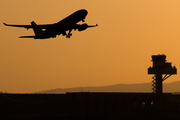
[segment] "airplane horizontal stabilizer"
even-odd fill
[[[18,38],[34,38],[36,36],[21,36]]]
[[[4,22],[3,24],[7,26],[6,22],[5,24]]]

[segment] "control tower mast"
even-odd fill
[[[148,70],[148,74],[153,74],[156,76],[152,77],[153,79],[153,86],[152,84],[153,88],[153,93],[157,94],[156,95],[156,104],[157,110],[161,110],[162,106],[162,101],[161,103],[162,98],[163,88],[162,82],[172,75],[175,74],[177,74],[177,70],[175,66],[173,67],[172,67],[170,62],[166,62],[166,55],[162,54],[164,55],[152,55],[152,57],[153,67],[149,67]],[[164,73],[164,77],[163,75]]]

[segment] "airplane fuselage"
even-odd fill
[[[70,29],[73,29],[73,25],[74,25],[79,22],[81,21],[85,21],[84,20],[88,13],[87,10],[83,9],[79,10],[70,15],[62,20],[54,24],[44,31],[40,36],[36,36],[35,39],[44,39],[54,37],[56,37],[56,34],[59,33],[63,33],[63,31],[66,31]]]
[[[98,24],[91,26],[93,25],[87,25],[86,23],[82,24],[76,24],[81,21],[84,22],[84,20],[86,17],[88,13],[87,10],[83,9],[82,9],[75,12],[67,17],[56,23],[52,24],[38,25],[33,21],[32,20],[31,25],[15,25],[3,23],[6,26],[18,27],[22,27],[27,29],[32,28],[34,31],[35,36],[20,36],[20,38],[27,38],[42,39],[53,38],[57,36],[55,35],[58,35],[63,34],[61,35],[68,37],[66,38],[70,38],[70,36],[72,36],[71,32],[74,28],[74,30],[78,29],[78,31],[82,31],[90,27],[96,27],[97,25]],[[70,31],[69,32],[67,35],[66,31]],[[46,30],[43,30],[44,29]]]

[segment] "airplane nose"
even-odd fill
[[[82,9],[81,12],[86,16],[88,13],[88,11],[84,9]]]

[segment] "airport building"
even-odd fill
[[[148,68],[148,74],[153,74],[152,93],[139,93],[107,92],[81,92],[61,94],[16,94],[0,93],[0,119],[29,119],[37,120],[44,119],[61,119],[65,120],[78,118],[79,119],[91,119],[89,120],[101,119],[105,120],[114,119],[114,120],[119,119],[125,120],[126,119],[130,120],[141,119],[176,119],[180,119],[180,95],[177,95],[169,93],[163,93],[163,81],[172,75],[177,74],[177,69],[168,62],[166,62],[166,55],[153,55],[152,60],[153,66]]]

